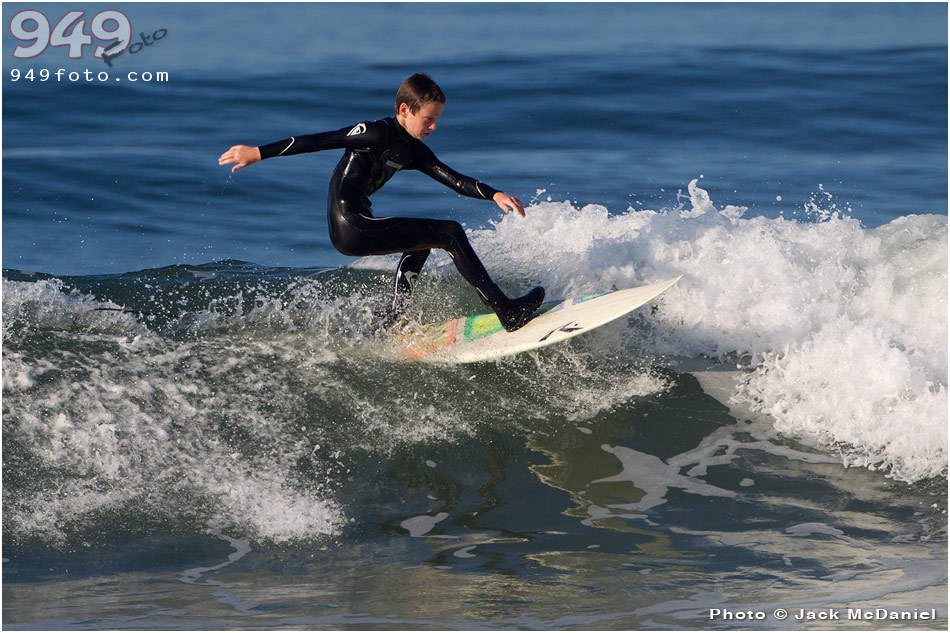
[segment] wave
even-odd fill
[[[432,367],[392,362],[384,352],[388,340],[374,333],[375,311],[386,302],[392,258],[367,258],[341,270],[265,269],[237,262],[167,268],[119,275],[60,279],[6,270],[3,288],[3,357],[4,527],[14,539],[64,543],[92,539],[105,522],[113,533],[155,523],[172,530],[220,531],[273,541],[335,537],[349,524],[341,488],[353,485],[350,469],[401,448],[476,436],[484,430],[530,434],[592,419],[635,399],[660,395],[674,383],[678,359],[708,359],[743,371],[727,398],[768,419],[777,432],[812,442],[849,466],[862,465],[908,483],[947,474],[947,219],[939,215],[906,216],[869,230],[819,195],[800,217],[746,217],[743,207],[718,208],[694,180],[676,208],[612,213],[602,206],[534,200],[525,219],[509,217],[470,233],[474,245],[502,286],[511,292],[543,283],[551,296],[581,295],[686,274],[682,281],[659,299],[657,308],[560,346],[487,365]],[[436,253],[421,278],[412,317],[435,321],[482,307],[444,254]]]

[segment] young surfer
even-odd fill
[[[445,97],[438,85],[425,73],[417,73],[404,81],[396,95],[396,116],[367,122],[334,131],[294,137],[259,147],[233,146],[219,157],[219,165],[234,164],[232,172],[264,159],[332,149],[344,149],[345,153],[333,172],[329,187],[328,218],[330,237],[335,248],[345,255],[360,256],[404,253],[397,267],[393,302],[387,320],[390,325],[398,319],[411,293],[413,283],[433,248],[447,251],[461,274],[476,290],[483,302],[494,311],[507,331],[514,331],[525,324],[543,301],[545,289],[538,287],[518,299],[509,299],[492,280],[471,246],[461,225],[455,221],[445,220],[373,216],[370,197],[401,169],[416,169],[465,196],[493,201],[506,213],[513,210],[524,218],[524,206],[518,199],[453,170],[440,161],[423,142],[435,129],[444,107]]]

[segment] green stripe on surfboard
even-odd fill
[[[490,313],[470,316],[465,319],[463,334],[463,340],[470,341],[492,334],[499,332],[503,329],[496,314]],[[539,315],[547,312],[560,303],[560,301],[550,301],[542,304],[534,314]],[[572,304],[573,305],[608,294],[609,293],[600,293],[575,299]]]

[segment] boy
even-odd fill
[[[235,164],[232,172],[267,158],[333,149],[346,149],[331,178],[328,203],[328,221],[331,240],[336,249],[345,255],[360,256],[404,253],[396,270],[395,291],[387,325],[395,324],[410,297],[413,284],[433,247],[447,251],[461,274],[476,290],[481,298],[498,316],[506,331],[515,331],[526,323],[543,301],[545,289],[538,287],[518,299],[509,299],[492,280],[472,248],[461,225],[455,221],[373,216],[369,197],[378,190],[398,171],[406,168],[418,170],[465,196],[494,201],[506,214],[512,209],[524,218],[524,206],[518,199],[456,172],[440,161],[422,141],[433,132],[444,107],[445,97],[438,85],[425,73],[416,73],[403,82],[396,94],[396,116],[359,124],[335,131],[290,138],[260,147],[234,146],[219,157],[219,165]]]

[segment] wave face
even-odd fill
[[[113,276],[57,279],[9,271],[4,284],[4,371],[5,527],[13,539],[63,545],[93,539],[103,530],[118,540],[127,530],[154,529],[203,533],[228,529],[258,540],[279,542],[338,536],[349,515],[338,499],[351,482],[350,466],[383,458],[396,449],[472,436],[480,427],[585,419],[639,394],[657,393],[668,383],[635,360],[584,363],[566,351],[542,369],[509,372],[508,380],[494,379],[491,368],[427,368],[392,361],[392,340],[375,333],[373,312],[386,301],[379,273],[355,271],[272,271],[233,261],[199,267],[181,266]],[[472,299],[463,287],[441,283],[445,314]]]

